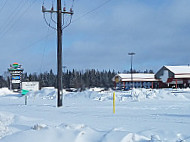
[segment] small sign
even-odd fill
[[[10,73],[13,74],[18,74],[22,73],[22,69],[21,71],[17,70],[11,70],[10,68]]]
[[[12,80],[13,80],[16,79],[14,80],[20,79],[20,76],[12,76]]]
[[[22,81],[18,80],[12,80],[12,83],[20,83]]]
[[[26,95],[29,91],[27,90],[22,89],[22,95]]]
[[[38,91],[39,89],[39,82],[22,82],[22,88],[23,90],[34,91]]]

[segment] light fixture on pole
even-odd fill
[[[131,87],[133,88],[134,87],[133,82],[132,67],[133,55],[135,55],[135,53],[131,52],[127,54],[130,56],[131,56],[131,67],[130,71],[131,75]]]

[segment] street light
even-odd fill
[[[132,89],[134,87],[133,82],[132,69],[132,65],[133,55],[135,55],[135,53],[131,52],[127,54],[130,56],[131,56],[131,70],[130,68],[131,76],[131,83]]]

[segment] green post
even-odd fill
[[[27,95],[25,95],[25,105],[27,105]]]
[[[25,95],[25,105],[27,105],[27,95],[26,94],[30,91],[26,90],[22,89],[21,95],[22,94],[24,97]]]

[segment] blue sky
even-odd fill
[[[79,19],[77,19],[87,12],[97,7],[106,1],[100,0],[93,1],[85,0],[75,0],[73,22],[68,28],[64,30],[63,39],[63,63],[70,69],[84,70],[87,69],[100,69],[98,70],[109,69],[119,71],[130,70],[130,58],[128,55],[129,52],[135,52],[134,61],[134,68],[138,70],[153,69],[155,72],[164,65],[186,65],[190,63],[190,47],[190,1],[186,0],[112,0],[102,7]],[[27,0],[0,0],[0,56],[1,66],[0,70],[1,74],[8,68],[10,63],[17,62],[23,65],[26,72],[43,72],[52,69],[56,73],[56,50],[57,46],[56,39],[56,31],[51,29],[45,24],[41,8],[43,1]],[[45,5],[47,9],[51,7],[52,0],[45,0]],[[71,0],[65,0],[68,8]],[[54,4],[56,0],[53,0]]]

